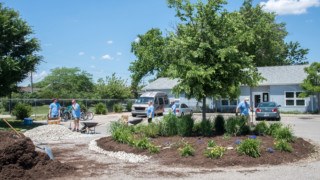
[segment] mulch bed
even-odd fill
[[[245,155],[239,155],[236,150],[237,145],[235,142],[238,140],[243,140],[249,138],[246,136],[223,138],[223,136],[207,137],[185,137],[175,136],[173,137],[159,137],[151,139],[153,144],[157,146],[161,146],[161,151],[157,154],[150,154],[147,150],[143,150],[116,142],[110,137],[105,137],[98,140],[97,141],[98,146],[108,151],[124,151],[124,152],[150,156],[155,160],[165,165],[171,166],[174,165],[181,165],[191,167],[202,167],[206,168],[234,166],[253,167],[260,165],[275,165],[294,162],[308,157],[312,153],[314,152],[314,146],[308,142],[301,138],[297,138],[294,143],[290,143],[294,149],[292,153],[278,151],[276,150],[272,153],[267,152],[267,148],[274,148],[274,139],[269,136],[260,136],[256,137],[261,141],[261,157],[255,158]],[[204,152],[207,147],[208,140],[213,140],[217,145],[225,147],[233,147],[233,150],[227,150],[221,159],[211,159],[204,156]],[[192,145],[195,150],[194,156],[184,157],[180,156],[178,149],[181,142],[187,142]],[[170,146],[171,144],[171,148],[167,148]]]
[[[72,174],[75,170],[75,168],[66,164],[64,164],[56,160],[51,160],[47,154],[41,152],[35,151],[35,146],[31,140],[23,135],[19,136],[13,132],[5,131],[0,131],[0,179],[45,179],[57,177],[61,177]]]

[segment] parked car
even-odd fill
[[[175,103],[176,107],[176,116],[180,117],[184,115],[192,115],[193,111],[192,112],[192,108],[188,107],[185,103]],[[168,105],[164,107],[164,111],[163,114],[165,115],[170,113],[171,111],[173,114],[172,109],[173,104],[169,104],[171,105]]]
[[[274,102],[260,102],[257,107],[255,112],[256,118],[256,120],[264,120],[273,119],[279,121],[280,121],[281,117],[280,118],[280,113],[279,109],[280,105],[278,105]]]

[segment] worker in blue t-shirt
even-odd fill
[[[147,113],[148,123],[151,123],[153,118],[154,118],[154,109],[153,102],[151,101],[147,104],[149,105],[147,109]]]
[[[57,103],[57,99],[55,98],[53,98],[53,102],[49,105],[49,118],[55,118],[59,117],[60,106],[61,105]]]
[[[236,113],[239,113],[240,110],[240,115],[245,116],[247,120],[248,125],[250,125],[250,118],[249,113],[251,109],[251,108],[248,101],[249,101],[249,98],[245,98],[242,102],[239,103],[236,109]]]
[[[173,104],[171,107],[173,114],[176,115],[176,107],[177,109],[176,104],[174,101]]]

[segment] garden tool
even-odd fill
[[[54,160],[54,158],[51,148],[47,146],[41,147],[37,145],[35,146],[38,148],[44,150],[47,155],[48,155],[51,160]]]
[[[10,124],[6,119],[5,119],[1,119],[13,130],[14,130],[14,131],[20,138],[21,136]]]

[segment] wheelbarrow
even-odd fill
[[[81,122],[81,123],[83,126],[80,131],[82,133],[88,133],[95,134],[95,127],[99,124],[96,122]]]

